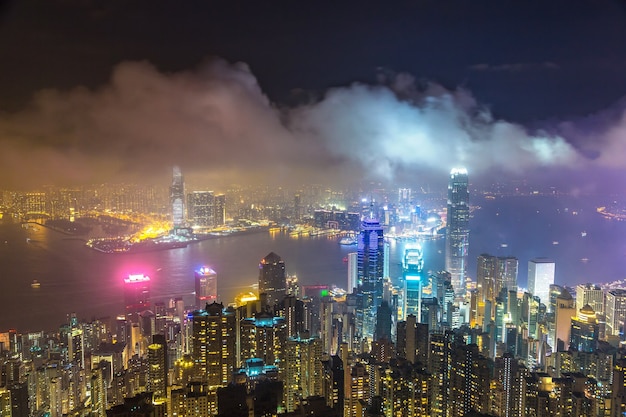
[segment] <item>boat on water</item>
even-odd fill
[[[341,245],[353,245],[357,244],[357,240],[356,238],[347,236],[340,239],[338,243]]]
[[[31,288],[36,289],[40,288],[41,284],[38,280],[34,279],[36,280],[33,280],[31,284]]]

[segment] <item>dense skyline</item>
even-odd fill
[[[255,181],[350,183],[358,179],[444,182],[452,165],[466,164],[474,181],[502,174],[574,179],[583,187],[609,186],[624,174],[626,70],[626,7],[622,1],[603,1],[505,3],[484,1],[396,2],[384,6],[345,3],[341,5],[274,3],[270,6],[246,3],[169,5],[164,2],[111,2],[104,4],[89,1],[9,2],[0,11],[0,92],[0,187],[32,187],[48,182],[72,184],[127,179],[154,183],[167,179],[171,165],[180,165],[190,180],[212,182]]]

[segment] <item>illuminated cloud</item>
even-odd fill
[[[420,175],[434,170],[444,178],[451,166],[462,164],[473,173],[487,173],[492,170],[521,172],[542,167],[578,166],[589,160],[561,136],[529,131],[522,126],[497,119],[465,89],[450,90],[433,83],[418,87],[411,75],[401,74],[384,78],[379,86],[357,84],[328,90],[320,100],[294,108],[279,109],[271,103],[246,65],[214,60],[196,70],[171,74],[163,73],[147,62],[124,62],[115,67],[109,84],[93,91],[80,87],[67,91],[48,90],[39,92],[26,110],[0,116],[0,186],[31,186],[46,182],[69,183],[124,180],[155,182],[169,175],[171,165],[180,165],[188,177],[194,175],[207,181],[322,182],[363,179],[392,179],[399,173]],[[607,133],[597,162],[611,164],[623,164],[626,146],[622,140],[626,123],[622,123]]]

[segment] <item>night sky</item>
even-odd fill
[[[443,178],[452,165],[465,164],[474,179],[492,179],[498,176],[530,177],[564,183],[574,177],[578,186],[591,190],[622,182],[626,160],[626,2],[602,0],[577,1],[517,1],[295,2],[209,2],[29,0],[3,3],[0,7],[0,188],[31,188],[46,183],[71,184],[127,180],[155,183],[168,177],[172,164],[180,165],[188,178],[206,184],[255,181],[349,183],[360,179],[393,181],[413,185]]]

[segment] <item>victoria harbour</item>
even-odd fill
[[[22,308],[22,314],[0,316],[0,327],[24,330],[53,329],[66,320],[66,315],[73,312],[86,319],[114,316],[122,310],[123,277],[135,273],[144,273],[152,278],[152,300],[166,302],[178,296],[191,305],[193,298],[193,271],[203,265],[210,265],[218,273],[218,299],[228,305],[239,292],[255,291],[254,285],[258,280],[258,261],[271,251],[279,254],[285,262],[287,274],[298,276],[300,285],[333,285],[345,289],[347,277],[346,255],[356,250],[355,246],[339,245],[336,237],[290,237],[288,233],[263,232],[205,240],[183,248],[128,255],[106,254],[86,248],[83,239],[63,234],[42,226],[36,226],[26,229],[17,224],[5,224],[0,229],[0,262],[4,267],[0,273],[0,304],[11,310]],[[626,243],[615,244],[626,231],[626,222],[607,220],[598,214],[592,198],[527,196],[492,199],[477,199],[473,202],[479,206],[473,213],[468,275],[475,276],[476,257],[482,253],[489,253],[499,256],[517,256],[520,261],[519,283],[524,287],[526,279],[526,262],[533,257],[544,256],[556,260],[556,283],[569,286],[589,282],[609,282],[626,277]],[[432,271],[442,270],[445,238],[420,241],[424,251],[426,269]],[[402,240],[390,240],[390,274],[393,282],[401,276],[400,260],[404,245]],[[32,280],[39,280],[41,288],[31,288]]]

